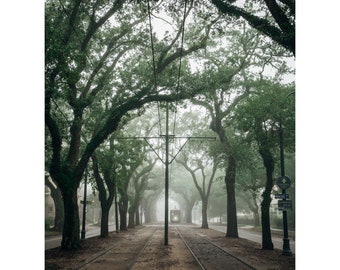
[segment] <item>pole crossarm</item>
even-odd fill
[[[165,166],[165,200],[164,198],[165,206],[165,211],[164,234],[164,245],[168,245],[168,223],[169,201],[169,164],[171,164],[187,143],[189,140],[194,140],[202,142],[203,140],[212,141],[216,141],[216,137],[206,137],[202,136],[196,137],[191,136],[187,137],[178,137],[169,134],[169,111],[168,104],[167,102],[166,115],[166,134],[158,136],[150,137],[120,137],[115,139],[128,140],[145,140],[146,142]],[[156,150],[148,140],[152,139],[163,139],[165,143],[165,160],[158,154]],[[175,139],[185,139],[185,141],[171,160],[169,162],[169,143],[171,139],[172,143]]]

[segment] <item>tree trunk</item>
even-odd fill
[[[254,227],[259,227],[260,225],[260,217],[258,212],[253,212],[254,218]]]
[[[203,199],[202,202],[202,224],[201,228],[208,229],[208,222],[207,215],[208,201],[207,199]]]
[[[101,230],[100,237],[104,238],[109,236],[109,225],[108,227],[109,215],[111,203],[110,205],[105,204],[107,203],[102,203],[101,206]]]
[[[257,197],[256,193],[252,193],[252,197],[253,197],[252,201],[248,201],[248,206],[251,211],[253,215],[254,221],[254,227],[258,227],[260,226],[260,222],[259,209],[257,202]]]
[[[128,228],[134,228],[135,226],[135,211],[134,207],[131,206],[129,210],[129,217]]]
[[[222,121],[220,115],[216,114],[216,119],[211,124],[211,129],[218,134],[220,140],[224,147],[224,151],[228,158],[228,166],[226,169],[225,181],[227,193],[227,226],[226,237],[238,237],[237,218],[236,202],[235,195],[235,189],[236,167],[236,162],[234,157],[232,153],[231,146],[229,142],[225,132],[222,126]]]
[[[63,200],[65,206],[64,211],[65,215],[64,218],[63,235],[61,245],[62,250],[71,250],[76,249],[80,247],[80,227],[79,212],[78,205],[77,188],[72,188],[68,187],[66,190],[62,190]]]
[[[145,223],[152,223],[157,221],[156,218],[156,205],[157,199],[159,195],[160,194],[155,194],[157,195],[153,195],[147,199],[144,205]]]
[[[186,207],[186,223],[191,224],[192,222],[192,208],[194,208],[190,206],[192,205],[187,204]]]
[[[59,188],[55,188],[52,186],[51,188],[49,185],[49,187],[51,191],[51,196],[53,200],[55,208],[55,214],[53,231],[57,231],[60,232],[63,230],[64,216],[64,208],[62,196],[60,191]]]
[[[119,205],[120,223],[120,230],[127,230],[127,218],[128,204],[128,200],[127,196],[123,196],[125,197],[122,197],[120,203],[119,201]]]
[[[255,227],[259,227],[260,225],[260,223],[259,208],[255,198],[253,199],[254,201],[254,207],[252,208],[253,212],[254,220],[254,225]]]
[[[270,150],[264,147],[260,147],[259,152],[263,160],[264,165],[266,170],[266,184],[264,192],[262,194],[263,199],[261,203],[261,211],[262,233],[262,249],[267,250],[273,250],[273,245],[271,237],[270,224],[270,213],[271,193],[273,185],[274,160]]]
[[[149,207],[145,206],[144,210],[145,216],[145,222],[146,224],[151,223],[151,218],[152,220],[151,215],[151,211]]]
[[[93,168],[93,172],[99,193],[99,199],[101,207],[101,230],[100,237],[108,237],[109,233],[109,216],[110,210],[114,197],[115,183],[115,179],[111,177],[110,172],[108,171],[112,170],[112,167],[103,169],[104,180],[99,171],[99,165],[98,160],[95,154],[90,157],[92,157]],[[106,183],[106,188],[104,183]]]
[[[56,186],[52,184],[48,178],[50,176],[46,175],[45,178],[45,183],[50,190],[52,199],[53,199],[55,211],[54,224],[53,231],[55,231],[62,232],[63,228],[64,218],[64,208],[63,201],[60,189]]]
[[[51,195],[54,201],[55,207],[55,214],[54,225],[53,230],[56,231],[61,232],[63,227],[64,221],[64,206],[60,190],[58,189],[56,189],[52,191],[51,192]],[[54,193],[56,194],[52,195]]]
[[[136,226],[140,225],[140,216],[139,207],[136,207],[135,212],[135,224]]]
[[[226,170],[225,182],[227,191],[227,228],[226,237],[237,237],[238,239],[237,215],[236,204],[235,193],[235,189],[236,167],[236,163],[234,157],[231,155],[229,155],[228,160],[228,166]]]

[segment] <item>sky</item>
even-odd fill
[[[1,130],[0,135],[2,192],[0,199],[2,221],[0,225],[0,230],[4,236],[6,248],[0,263],[0,268],[23,269],[44,269],[43,251],[44,247],[44,186],[43,182],[44,172],[44,12],[44,0],[30,0],[4,1],[1,6],[3,12],[0,21],[2,40],[0,48],[1,93],[0,104]],[[297,90],[296,94],[297,106],[297,237],[297,269],[319,269],[325,267],[324,261],[337,266],[338,249],[334,243],[340,240],[338,233],[334,234],[333,228],[321,230],[325,226],[338,226],[335,222],[338,212],[340,181],[338,172],[340,147],[339,124],[340,109],[339,102],[339,79],[340,43],[337,33],[339,24],[338,19],[339,1],[329,1],[325,4],[316,5],[321,1],[298,0],[297,5],[297,48],[296,73]]]

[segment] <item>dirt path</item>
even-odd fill
[[[84,240],[82,249],[74,251],[60,251],[60,248],[45,251],[45,269],[55,270],[56,269],[94,269],[98,270],[111,269],[115,269],[119,270],[128,269],[138,270],[145,269],[160,269],[193,270],[200,269],[182,240],[179,236],[176,227],[169,225],[169,245],[165,247],[163,243],[164,231],[163,226],[138,226],[137,228],[119,233],[111,233],[107,239],[93,238]],[[199,237],[207,239],[233,255],[240,258],[250,265],[259,270],[286,270],[295,269],[295,256],[282,256],[280,251],[276,250],[270,251],[261,250],[261,246],[251,241],[243,239],[226,238],[223,233],[208,229],[201,229],[195,226],[184,227],[179,229],[191,230],[199,242]],[[210,260],[214,261],[215,269],[220,262],[221,268],[226,270],[225,261],[219,262],[215,252],[212,252]]]

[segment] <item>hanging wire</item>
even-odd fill
[[[157,92],[157,76],[155,60],[155,54],[153,38],[152,26],[151,15],[151,11],[150,4],[149,0],[147,1],[148,13],[149,22],[150,34],[151,43],[152,55],[153,72],[154,82],[154,90],[156,94]],[[160,104],[158,100],[157,102],[158,119],[159,127],[159,132],[160,136],[162,132],[161,122],[160,109]]]
[[[181,70],[182,62],[183,50],[185,27],[185,22],[187,14],[186,15],[187,9],[187,1],[184,1],[184,11],[182,24],[181,28],[182,32],[180,49],[179,66],[178,70],[178,74],[176,90],[176,95],[175,112],[173,128],[173,134],[175,134],[176,125],[177,113],[178,98],[179,86],[180,88]]]

